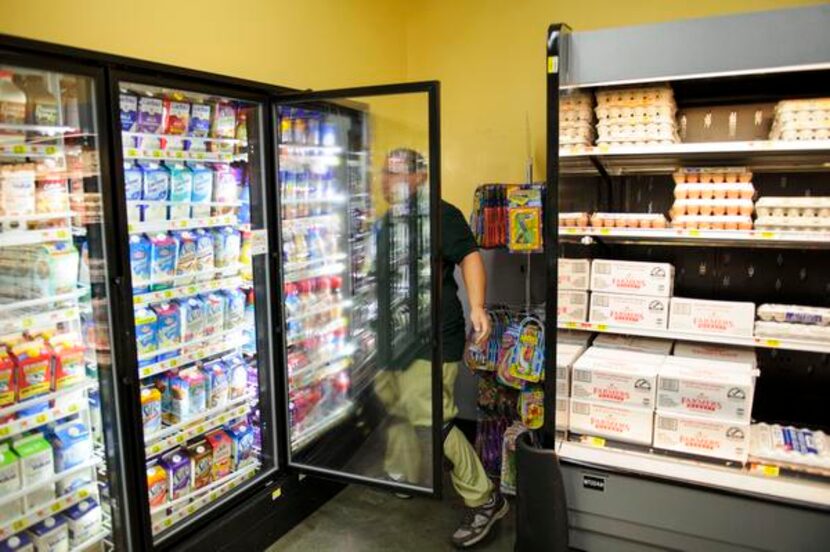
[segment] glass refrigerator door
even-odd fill
[[[114,401],[101,201],[102,188],[98,166],[100,141],[96,108],[102,85],[93,76],[41,69],[50,63],[0,51],[0,550],[30,549],[33,540],[38,549],[87,550],[126,546],[121,514],[127,506],[119,500],[119,450],[110,439],[118,439],[117,406]]]
[[[276,460],[270,367],[268,277],[264,255],[253,254],[254,241],[264,241],[263,103],[204,90],[137,83],[124,76],[118,82],[123,165],[121,173],[126,205],[124,245],[129,249],[137,367],[140,386],[143,439],[151,531],[157,544],[199,518],[274,469]]]
[[[427,494],[439,493],[442,455],[441,366],[437,361],[437,316],[432,307],[438,279],[432,260],[437,258],[437,244],[429,237],[436,234],[439,191],[438,166],[437,83],[428,83],[304,94],[281,99],[277,108],[278,178],[281,225],[284,366],[287,385],[289,456],[292,466],[353,481],[367,481]]]

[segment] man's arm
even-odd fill
[[[470,321],[476,333],[476,344],[482,344],[488,339],[491,331],[491,321],[484,307],[486,292],[486,273],[482,258],[478,251],[474,251],[465,256],[459,265],[461,269],[470,308]]]

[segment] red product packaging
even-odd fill
[[[18,400],[22,401],[47,394],[51,391],[53,376],[51,348],[40,338],[20,342],[13,347],[11,353],[15,363]]]
[[[15,363],[5,346],[0,346],[0,408],[14,403],[16,399],[16,392]]]
[[[175,98],[171,99],[165,99],[163,103],[162,120],[162,126],[164,134],[174,136],[182,136],[187,133],[189,127],[191,107],[190,103]],[[177,138],[164,138],[162,144],[162,149],[168,149],[179,150],[184,149],[184,143],[183,139]]]
[[[54,356],[54,390],[60,390],[81,383],[85,376],[84,347],[80,335],[73,333],[67,333],[54,336],[48,340]]]
[[[206,435],[206,439],[212,450],[212,480],[216,481],[228,475],[231,471],[231,463],[233,441],[224,430],[218,429]]]

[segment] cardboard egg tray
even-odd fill
[[[564,109],[560,109],[559,117],[560,125],[564,122],[573,122],[582,121],[590,124],[593,119],[593,112],[589,106],[578,107]]]
[[[778,322],[796,323],[812,325],[830,326],[830,308],[826,308],[796,305],[768,304],[763,304],[758,306],[757,311],[757,317],[761,320],[767,322],[773,321]]]
[[[659,86],[610,88],[596,91],[597,106],[609,107],[613,106],[630,107],[656,105],[674,105],[673,90],[667,85],[657,85]]]
[[[680,185],[686,183],[693,184],[697,183],[702,184],[711,183],[715,184],[724,183],[751,183],[753,174],[743,167],[708,167],[706,168],[681,168],[673,174],[673,178],[676,184]]]
[[[679,140],[676,130],[676,126],[673,122],[663,123],[636,124],[622,123],[600,121],[597,126],[598,140],[611,142],[618,141],[632,141],[636,142],[648,140],[655,140],[659,141],[670,140]]]
[[[679,228],[709,230],[752,230],[753,224],[751,216],[729,215],[716,216],[712,215],[705,216],[701,215],[680,215],[672,218],[672,227]]]
[[[819,217],[825,219],[830,218],[830,197],[780,197],[766,196],[758,199],[756,206],[757,213],[759,217],[769,217],[794,219]],[[797,220],[792,223],[798,224]]]
[[[559,213],[559,221],[558,223],[560,227],[587,227],[590,219],[588,212],[568,212],[564,213]]]
[[[797,323],[756,321],[754,336],[768,338],[777,338],[806,340],[825,341],[830,340],[830,327],[825,326],[801,324]]]
[[[780,217],[774,216],[759,216],[756,220],[755,225],[758,230],[766,230],[796,231],[813,232],[830,232],[830,218],[824,217],[790,217],[784,216]]]
[[[591,109],[593,106],[593,96],[590,92],[586,91],[573,90],[561,94],[559,99],[560,111],[570,109],[581,109],[586,108]]]
[[[775,117],[770,134],[770,139],[775,140],[793,141],[804,140],[823,140],[830,139],[830,98],[821,98],[808,100],[787,100],[779,102],[775,110]]]
[[[754,205],[751,199],[680,199],[676,200],[672,208],[672,214],[673,218],[684,215],[720,216],[725,215],[731,215],[752,216]]]
[[[636,213],[610,213],[598,212],[591,215],[590,223],[594,227],[641,228],[649,228],[662,229],[668,226],[666,219],[662,214]]]
[[[671,123],[675,122],[676,106],[667,104],[663,105],[656,105],[639,106],[635,107],[605,106],[597,107],[595,110],[599,124],[625,123],[630,124]]]
[[[579,144],[586,145],[591,145],[595,138],[594,127],[589,121],[564,122],[560,121],[559,130],[559,138],[560,144],[567,145]]]

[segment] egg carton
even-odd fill
[[[826,326],[798,324],[798,323],[777,322],[755,321],[755,337],[793,339],[815,341],[825,341],[830,340],[830,327]]]
[[[680,199],[675,201],[672,210],[673,218],[684,215],[718,216],[725,215],[730,215],[751,216],[754,209],[754,205],[751,199]]]
[[[830,232],[830,217],[783,217],[769,216],[763,217],[759,216],[756,220],[755,225],[758,230],[766,230],[797,231],[810,232]]]
[[[679,200],[688,199],[718,200],[723,199],[746,199],[751,200],[755,194],[755,189],[752,183],[747,182],[741,183],[697,184],[677,184],[674,189],[674,197]]]
[[[560,108],[559,117],[560,123],[565,122],[576,122],[581,121],[590,124],[593,120],[593,111],[590,107],[586,106],[584,107],[578,107],[563,109]]]
[[[809,217],[830,217],[830,197],[787,197],[765,196],[758,199],[756,205],[756,209],[759,217],[783,217],[792,218]]]
[[[822,110],[820,111],[803,111],[783,113],[776,114],[773,124],[773,128],[793,130],[814,129],[830,128],[830,110]]]
[[[610,88],[599,90],[595,94],[598,105],[609,106],[625,106],[630,107],[652,105],[674,105],[673,91],[669,85],[659,85],[657,86]]]
[[[558,225],[561,227],[587,227],[590,219],[588,212],[568,212],[564,213],[559,213],[558,220]]]
[[[675,129],[671,126],[643,125],[635,125],[627,126],[619,125],[611,128],[598,128],[598,140],[606,142],[633,142],[656,141],[667,141],[671,143],[679,141],[679,137]]]
[[[680,142],[679,137],[675,137],[671,139],[659,140],[650,139],[630,140],[619,140],[597,139],[596,144],[600,146],[612,148],[638,147],[647,146],[656,146],[676,144]]]
[[[679,228],[709,230],[750,230],[754,227],[750,216],[730,215],[715,216],[689,215],[680,215],[672,218],[672,227]]]
[[[559,126],[560,134],[564,131],[571,132],[579,132],[584,134],[593,136],[595,132],[593,124],[587,121],[560,121]]]
[[[644,106],[631,107],[619,106],[599,106],[594,110],[600,124],[605,123],[628,123],[633,124],[640,123],[644,124],[653,123],[673,123],[675,120],[676,106],[672,105],[648,105]]]
[[[825,326],[830,326],[830,308],[795,305],[769,304],[763,304],[758,306],[757,311],[757,317],[761,320],[767,322],[773,321],[778,322],[796,323]]]
[[[770,134],[770,140],[789,141],[805,141],[826,140],[830,139],[830,128],[814,129],[792,130],[773,127]]]
[[[814,99],[782,100],[775,106],[776,116],[780,115],[803,112],[816,111],[826,111],[830,110],[830,98],[818,98]]]
[[[596,227],[639,228],[647,228],[662,229],[668,226],[666,218],[661,214],[639,213],[616,213],[596,212],[591,217],[591,226]]]
[[[713,167],[711,168],[681,168],[673,174],[673,178],[676,184],[691,183],[699,183],[703,184],[708,183],[748,183],[752,181],[752,173],[743,167]]]
[[[757,423],[750,426],[750,434],[749,457],[751,461],[777,465],[795,470],[816,469],[824,475],[830,468],[830,437],[821,431],[775,424]]]
[[[572,90],[570,91],[561,93],[559,100],[560,109],[579,108],[592,108],[594,100],[592,92],[581,90]]]

